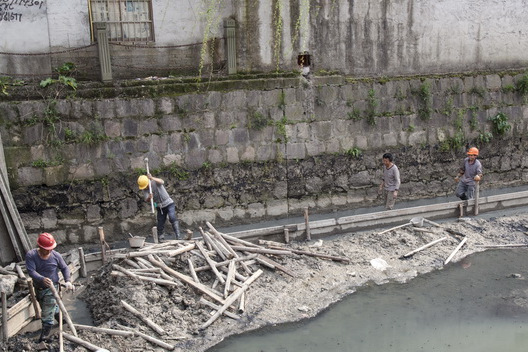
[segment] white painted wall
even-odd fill
[[[2,15],[2,21],[0,21],[0,52],[28,53],[43,52],[49,51],[49,34],[48,32],[47,1],[43,0],[29,1],[23,4],[17,4],[10,0],[0,0],[0,12]],[[6,21],[6,16],[10,19]]]
[[[91,44],[90,29],[90,25],[88,13],[88,0],[48,0],[48,9],[47,13],[50,25],[49,32],[51,48],[75,48]]]
[[[339,0],[280,0],[283,23],[281,55],[281,69],[294,68],[298,51],[309,50],[318,69],[336,69],[349,74],[373,74],[386,75],[412,73],[443,72],[490,68],[503,68],[528,66],[528,20],[528,7],[525,0],[366,0],[361,1]],[[152,0],[155,46],[183,45],[203,42],[205,28],[210,28],[209,38],[223,36],[223,22],[228,16],[243,21],[247,12],[255,11],[257,19],[241,27],[249,31],[238,35],[252,40],[238,42],[246,62],[239,62],[239,66],[255,70],[273,70],[277,67],[274,52],[273,0]],[[12,0],[0,0],[0,14],[13,17],[12,21],[0,20],[0,52],[19,53],[43,53],[61,48],[81,47],[91,43],[88,9],[88,0],[26,0],[21,4]],[[0,55],[0,72],[19,71],[25,60],[32,61],[38,66],[38,59],[15,56]],[[208,11],[214,11],[209,27],[206,20]],[[302,12],[300,18],[290,10],[296,7]],[[294,29],[298,19],[300,30]],[[249,32],[259,34],[250,37]]]

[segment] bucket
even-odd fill
[[[134,237],[129,238],[129,243],[131,248],[140,248],[144,245],[145,239],[145,237],[138,236],[134,236]]]
[[[424,218],[422,217],[413,217],[410,221],[411,224],[416,227],[421,227],[423,226]]]

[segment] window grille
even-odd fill
[[[90,18],[92,30],[92,38],[93,40],[94,26],[94,22],[103,22],[107,23],[108,37],[109,41],[123,41],[146,42],[154,40],[152,21],[152,0],[90,0]]]

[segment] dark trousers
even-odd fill
[[[161,237],[164,233],[164,229],[167,218],[168,217],[171,224],[174,232],[177,238],[180,238],[179,222],[176,216],[175,208],[175,204],[173,203],[163,208],[157,208],[157,227],[158,233]]]

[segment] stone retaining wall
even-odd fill
[[[137,191],[136,178],[145,169],[144,158],[148,157],[151,172],[164,178],[175,201],[184,227],[196,228],[208,221],[221,225],[300,215],[305,206],[317,211],[380,205],[376,192],[381,176],[381,154],[393,151],[402,173],[401,199],[412,199],[451,194],[455,186],[452,179],[468,145],[479,145],[486,174],[482,189],[525,183],[528,160],[525,156],[528,111],[523,95],[515,88],[524,75],[502,73],[485,75],[457,75],[431,78],[353,79],[340,76],[269,80],[266,90],[251,89],[251,81],[246,83],[247,89],[139,98],[37,100],[0,103],[1,121],[0,127],[12,191],[29,234],[33,236],[44,230],[55,233],[66,243],[80,243],[97,239],[97,226],[103,226],[109,239],[126,238],[127,233],[148,234],[155,221]],[[512,129],[499,137],[488,118],[505,113]]]

